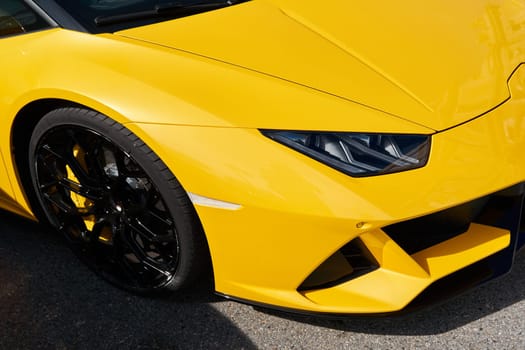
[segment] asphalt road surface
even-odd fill
[[[512,273],[439,306],[399,319],[329,319],[291,315],[262,309],[224,300],[205,290],[162,299],[148,299],[122,292],[96,277],[93,273],[79,263],[60,238],[44,230],[39,226],[0,211],[0,349],[256,349],[499,349],[525,349],[525,253],[518,257]]]

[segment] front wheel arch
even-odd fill
[[[76,115],[82,114],[83,118],[91,119],[88,123],[98,123],[103,122],[111,124],[116,124],[123,129],[128,130],[121,125],[113,121],[109,118],[97,112],[66,101],[46,100],[46,101],[33,105],[21,111],[21,115],[25,117],[19,119],[15,122],[13,130],[15,150],[15,159],[21,181],[27,183],[23,184],[34,211],[41,219],[45,216],[42,211],[39,211],[40,206],[37,197],[31,194],[33,186],[30,182],[30,165],[27,161],[27,156],[30,148],[35,146],[30,145],[31,135],[42,122],[45,118],[50,119],[49,115],[71,114]],[[201,250],[200,254],[203,260],[202,265],[199,269],[203,272],[204,276],[212,276],[212,270],[209,250],[204,232],[197,214],[185,192],[181,192],[184,199],[188,204],[188,209],[194,218],[194,224],[198,226],[197,230],[200,231]],[[126,132],[137,139],[137,145],[142,142],[129,130]],[[23,156],[24,152],[26,156],[24,161]],[[210,282],[214,279],[206,279]],[[149,149],[145,144],[143,146]],[[178,182],[173,175],[174,180]],[[153,155],[153,151],[149,150]],[[168,172],[170,171],[165,167]]]

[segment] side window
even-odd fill
[[[0,0],[0,38],[11,35],[23,33],[46,28],[50,26],[42,17],[22,0]]]

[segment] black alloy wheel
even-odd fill
[[[32,135],[29,157],[32,180],[40,205],[51,225],[63,233],[77,255],[90,267],[106,279],[122,288],[144,294],[167,290],[177,290],[187,285],[203,272],[207,262],[207,247],[202,229],[186,193],[172,174],[154,152],[124,126],[94,111],[76,108],[64,108],[50,112],[37,125]]]

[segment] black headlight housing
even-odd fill
[[[431,139],[429,135],[401,134],[359,133],[335,132],[317,132],[274,130],[261,130],[262,134],[276,141],[353,177],[362,177],[387,174],[420,168],[426,165],[430,152]]]

